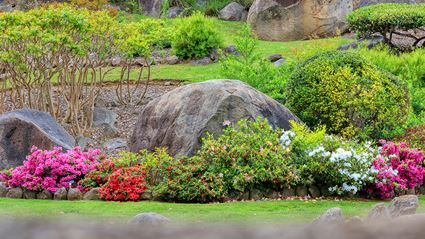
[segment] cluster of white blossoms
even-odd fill
[[[280,141],[283,146],[288,147],[289,147],[291,143],[293,138],[294,138],[296,134],[292,131],[284,131],[284,132],[280,138]]]

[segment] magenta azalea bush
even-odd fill
[[[376,173],[375,184],[368,189],[368,193],[383,198],[391,198],[400,194],[410,189],[413,189],[419,186],[423,183],[424,175],[425,171],[424,166],[424,157],[422,152],[415,148],[410,148],[404,143],[396,144],[392,142],[388,142],[382,141],[383,145],[378,157],[372,162],[372,170]]]
[[[45,189],[54,193],[59,188],[63,187],[67,188],[81,179],[89,172],[95,168],[98,163],[98,159],[101,154],[100,150],[92,149],[84,152],[78,147],[71,150],[64,151],[61,147],[57,147],[52,150],[41,150],[34,146],[33,146],[30,154],[23,163],[23,165],[3,173],[0,176],[2,180],[6,182],[7,186],[14,187],[20,187],[27,190],[38,191]]]

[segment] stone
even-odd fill
[[[129,224],[133,224],[151,226],[157,226],[170,223],[170,220],[167,218],[157,213],[149,212],[147,213],[142,213],[137,215],[128,222]]]
[[[309,195],[313,198],[317,198],[321,196],[321,194],[319,188],[316,186],[313,185],[308,188]]]
[[[327,197],[332,196],[332,194],[329,190],[329,187],[327,186],[322,186],[321,188],[320,186],[320,191],[322,196]]]
[[[384,203],[379,203],[375,205],[374,205],[370,211],[369,212],[367,218],[368,221],[373,221],[378,220],[376,221],[388,220],[392,217],[391,216],[388,209],[387,208]]]
[[[262,199],[264,197],[264,193],[261,190],[257,189],[252,189],[250,192],[250,199],[253,200],[257,201]]]
[[[111,67],[112,66],[119,66],[123,60],[122,59],[120,56],[114,56],[116,57],[112,57],[110,60]]]
[[[177,56],[173,55],[174,56],[167,56],[166,59],[167,64],[172,65],[178,64],[180,60],[179,59]]]
[[[213,50],[212,48],[210,55],[210,59],[215,62],[217,62],[219,59],[219,55],[218,50],[214,48]]]
[[[86,193],[84,195],[83,200],[99,200],[100,196],[99,198],[99,188],[94,188],[92,189]]]
[[[20,109],[18,110],[5,113],[0,115],[0,170],[18,166],[22,164],[26,157],[30,152],[31,148],[33,145],[41,149],[52,149],[56,146],[60,146],[64,149],[72,149],[75,145],[75,141],[73,137],[47,113],[28,109]]]
[[[253,120],[259,117],[267,118],[272,127],[276,127],[289,130],[291,120],[301,122],[296,116],[281,104],[246,84],[240,81],[232,80],[212,80],[199,83],[195,83],[177,88],[149,102],[143,109],[140,114],[129,142],[129,149],[133,152],[138,152],[143,149],[153,150],[158,147],[166,147],[171,155],[193,155],[200,145],[200,140],[209,132],[216,136],[220,135],[224,127],[223,123],[230,123],[234,125],[241,119]]]
[[[99,127],[108,128],[112,131],[117,131],[116,125],[117,121],[118,115],[114,112],[113,111],[103,107],[95,107],[93,113],[93,126],[95,127]]]
[[[329,209],[323,214],[313,221],[313,224],[323,224],[321,223],[330,224],[343,224],[345,221],[344,217],[340,208],[333,208]]]
[[[194,60],[190,63],[193,65],[207,65],[212,63],[212,61],[210,57],[205,57],[203,58]]]
[[[167,18],[175,18],[179,16],[184,12],[184,8],[177,6],[173,6],[175,7],[170,7],[167,13]]]
[[[361,218],[358,216],[354,216],[352,217],[345,222],[345,224],[347,224],[353,226],[358,226],[363,224],[363,222],[362,218]]]
[[[352,49],[357,49],[358,47],[358,42],[351,42],[353,43],[348,43],[341,46],[337,48],[337,50],[344,51]]]
[[[295,195],[295,190],[291,188],[285,188],[282,192],[282,197],[285,198],[294,197]]]
[[[308,188],[304,186],[297,186],[295,191],[297,196],[303,197],[308,196]]]
[[[23,197],[23,192],[21,188],[13,188],[9,189],[9,190],[6,195],[7,198],[20,199]]]
[[[143,14],[147,16],[159,18],[161,16],[161,12],[163,3],[163,0],[139,0],[139,5]]]
[[[92,147],[93,147],[94,141],[92,139],[85,137],[81,135],[76,137],[77,146],[79,146],[82,150],[86,150]]]
[[[278,191],[274,190],[266,190],[264,197],[270,199],[279,199],[280,197],[280,193]]]
[[[273,63],[276,67],[280,67],[282,64],[286,62],[286,60],[282,58],[283,59],[280,59],[276,61]]]
[[[281,0],[277,1],[273,0],[255,0],[248,13],[248,22],[251,26],[254,32],[263,40],[283,41],[299,40],[311,38],[333,36],[347,28],[346,19],[347,14],[353,11],[353,7],[352,0]]]
[[[8,192],[8,188],[3,184],[5,183],[0,182],[0,198],[2,198],[6,197],[6,196]]]
[[[37,199],[48,200],[49,200],[53,199],[53,195],[50,191],[46,190],[42,190],[44,191],[37,193]]]
[[[152,200],[153,198],[153,193],[150,191],[145,190],[141,195],[141,199],[144,200]]]
[[[366,46],[368,49],[372,49],[377,46],[384,42],[384,40],[382,36],[375,36],[371,38],[370,38]]]
[[[35,191],[31,191],[27,190],[23,192],[23,198],[26,199],[36,199],[37,197],[37,193]]]
[[[275,62],[283,58],[284,57],[280,54],[272,54],[274,55],[270,55],[268,58],[269,61],[271,62]]]
[[[234,55],[239,56],[240,54],[241,53],[237,52],[237,49],[235,45],[231,45],[227,46],[227,47],[223,49],[223,53],[226,55]]]
[[[67,196],[68,192],[66,188],[58,188],[54,194],[54,200],[67,200]]]
[[[232,2],[226,6],[221,10],[219,11],[218,18],[223,20],[232,21],[245,21],[247,17],[247,12],[244,7],[240,4],[236,2]]]
[[[77,188],[71,188],[69,189],[68,190],[67,199],[71,201],[80,200],[84,199],[83,198],[83,193]]]
[[[116,150],[117,149],[126,148],[127,146],[127,141],[124,139],[118,138],[114,138],[116,139],[111,139],[107,141],[103,144],[103,148],[107,150],[108,151]]]
[[[406,195],[398,197],[397,197],[393,199],[388,207],[389,214],[390,214],[392,218],[393,218],[405,215],[410,215],[415,214],[417,209],[419,206],[419,201],[417,196],[415,195]]]

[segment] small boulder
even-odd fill
[[[250,192],[250,199],[253,200],[257,201],[262,199],[264,196],[264,192],[260,191],[262,190],[256,189],[252,189]]]
[[[118,149],[126,148],[127,147],[127,143],[126,140],[119,138],[115,138],[117,139],[112,139],[107,141],[103,144],[103,148],[107,150],[108,151],[112,151]]]
[[[166,58],[166,62],[170,65],[174,65],[179,63],[179,58],[177,56],[173,55],[174,56],[167,56]]]
[[[329,223],[334,224],[341,224],[345,222],[344,215],[343,217],[342,210],[339,208],[330,208],[332,209],[328,209],[324,214],[323,213],[320,217],[313,221],[313,224],[320,224],[324,223],[329,224]]]
[[[303,197],[308,196],[308,188],[304,186],[297,186],[295,192],[296,190],[296,195],[300,197]]]
[[[36,199],[37,197],[37,199],[46,200],[51,200],[53,198],[53,194],[49,191],[48,190],[44,190],[41,192],[37,193]]]
[[[282,197],[285,198],[294,197],[296,194],[294,189],[290,188],[286,188],[284,189],[283,189],[282,193]]]
[[[226,55],[232,55],[239,56],[240,54],[241,53],[237,52],[237,49],[235,45],[231,45],[227,46],[227,47],[223,49],[223,53]]]
[[[313,185],[308,188],[309,195],[313,198],[317,198],[321,196],[321,194],[319,188]]]
[[[351,49],[357,49],[358,47],[358,42],[351,42],[353,43],[348,43],[340,46],[340,47],[337,48],[337,50],[341,51],[345,51]]]
[[[68,191],[68,192],[67,196],[68,200],[72,201],[81,200],[83,199],[83,193],[77,188],[70,188]]]
[[[54,194],[54,200],[67,200],[67,196],[68,192],[66,188],[58,188]]]
[[[137,215],[128,222],[130,224],[134,224],[150,226],[156,226],[169,223],[170,221],[169,219],[157,213],[154,213],[150,212],[148,213],[142,213]]]
[[[23,192],[21,188],[11,188],[6,195],[7,198],[20,199],[23,197]]]
[[[375,221],[388,220],[391,218],[390,214],[387,208],[384,203],[379,203],[375,205],[372,208],[369,212],[367,218],[367,220],[371,221]]]
[[[271,62],[275,62],[283,58],[284,57],[280,54],[272,54],[274,55],[270,55],[268,58],[269,61]]]
[[[247,17],[248,12],[245,9],[241,4],[234,2],[233,2],[229,4],[221,10],[219,11],[218,18],[223,20],[232,21],[245,21]]]
[[[26,199],[34,199],[38,198],[36,196],[37,193],[34,191],[27,190],[23,192],[23,198]]]
[[[184,8],[177,6],[173,6],[175,7],[170,7],[168,11],[167,16],[169,18],[175,18],[179,16],[184,12]]]
[[[107,127],[114,131],[116,131],[117,130],[115,126],[117,122],[118,115],[114,112],[108,109],[101,107],[95,107],[93,113],[93,126],[96,127]]]
[[[405,215],[410,215],[415,214],[417,209],[419,206],[419,201],[417,196],[415,195],[406,195],[398,197],[397,197],[393,199],[388,207],[389,214],[390,214],[392,218],[393,218]]]
[[[99,188],[94,188],[92,189],[86,193],[84,195],[83,200],[99,200],[100,196],[99,198]]]
[[[0,198],[5,197],[6,197],[6,196],[8,192],[8,188],[3,184],[5,183],[0,182]]]
[[[207,65],[212,63],[212,61],[210,57],[205,57],[203,58],[194,60],[190,63],[193,65]]]
[[[49,150],[56,146],[60,146],[64,149],[72,149],[75,145],[75,140],[63,127],[56,122],[54,118],[47,113],[28,109],[19,109],[19,110],[8,112],[0,115],[0,170],[21,165],[30,151],[33,145],[39,148]]]
[[[114,56],[116,57],[112,57],[110,60],[111,67],[112,66],[119,66],[123,60],[122,59],[120,56]]]
[[[92,147],[93,147],[93,145],[94,141],[92,139],[82,136],[77,136],[76,138],[77,146],[79,146],[82,150],[86,150]]]
[[[283,59],[280,59],[274,62],[273,64],[277,67],[279,67],[286,62],[286,60],[282,58]]]

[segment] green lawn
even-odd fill
[[[378,202],[376,201],[342,200],[338,201],[334,200],[314,200],[304,201],[298,200],[276,201],[242,202],[238,202],[214,204],[181,204],[154,202],[128,202],[124,203],[114,202],[92,201],[59,201],[0,199],[0,215],[4,216],[31,217],[85,217],[116,222],[122,222],[141,212],[156,212],[164,215],[175,221],[198,222],[215,222],[219,221],[252,222],[271,222],[275,223],[308,221],[315,218],[326,210],[333,207],[338,207],[342,208],[345,216],[348,217],[355,215],[366,215],[371,206]],[[425,196],[420,197],[421,205],[425,205]],[[425,212],[425,206],[421,206],[418,211]]]

